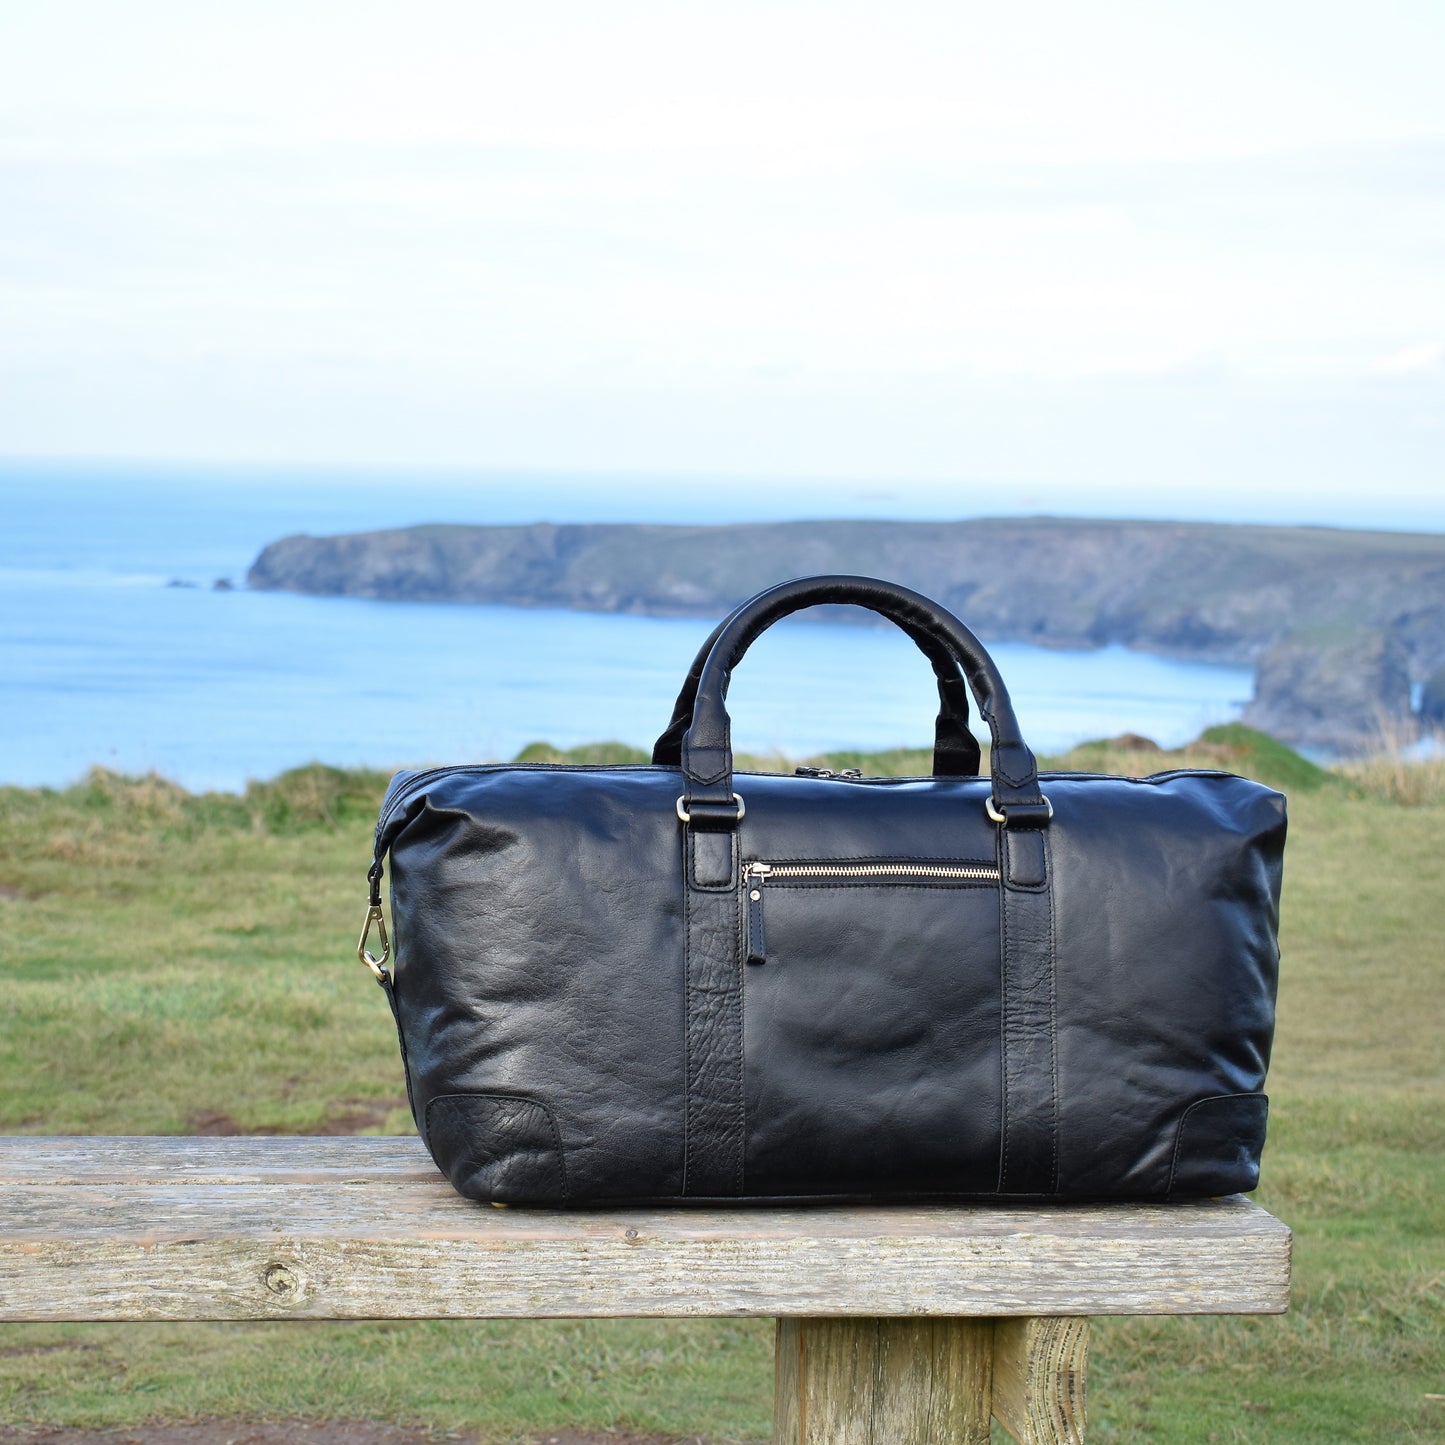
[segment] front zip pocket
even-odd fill
[[[878,860],[854,862],[781,862],[751,861],[744,868],[746,915],[746,961],[750,964],[764,964],[767,958],[764,919],[764,894],[769,884],[871,885],[882,884],[925,886],[939,886],[999,883],[1001,873],[995,864],[971,861]]]

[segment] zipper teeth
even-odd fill
[[[784,864],[762,865],[761,874],[768,878],[883,878],[914,877],[990,881],[997,881],[1000,875],[998,867],[975,865],[897,863],[838,864]]]

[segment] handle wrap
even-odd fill
[[[953,653],[929,635],[903,625],[903,629],[925,655],[934,670],[939,696],[939,710],[935,724],[933,771],[935,776],[976,776],[980,770],[981,748],[969,728],[969,692]],[[708,655],[740,608],[719,623],[697,653],[675,703],[670,723],[655,743],[652,755],[654,765],[681,766],[681,742],[692,720],[699,683]]]
[[[1008,692],[986,648],[955,616],[922,595],[892,583],[859,576],[837,575],[798,579],[775,587],[739,607],[718,629],[699,676],[691,720],[679,746],[685,799],[722,818],[733,806],[731,727],[725,701],[732,671],[758,636],[779,619],[810,606],[833,604],[859,605],[889,619],[917,640],[923,638],[953,658],[973,692],[991,735],[992,801],[1013,827],[1039,827],[1047,823],[1047,804],[1039,790],[1035,757],[1023,741]]]

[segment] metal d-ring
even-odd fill
[[[991,794],[986,800],[985,805],[987,814],[990,820],[998,824],[1007,825],[1007,815],[1005,810],[998,809],[995,805]],[[1047,797],[1040,795],[1047,809],[1047,818],[1051,820],[1054,814],[1053,805]]]
[[[676,802],[676,810],[678,818],[685,824],[690,823],[691,815],[686,806],[686,794],[679,796]],[[735,822],[740,822],[745,815],[745,805],[743,799],[738,793],[734,792],[731,796],[737,808]]]

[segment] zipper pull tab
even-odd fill
[[[804,765],[795,767],[795,775],[800,777],[819,778],[826,779],[834,776],[833,770],[826,767],[810,766]]]
[[[759,965],[766,962],[766,946],[763,917],[763,886],[767,875],[771,870],[767,863],[754,863],[749,866],[744,879],[746,893],[747,923],[747,942],[746,963]]]

